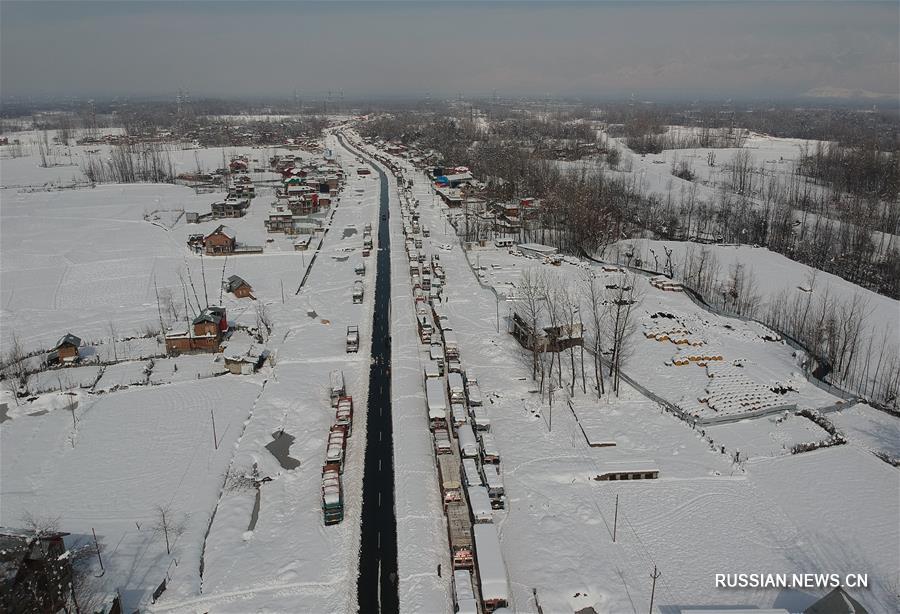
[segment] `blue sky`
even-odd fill
[[[501,95],[739,97],[760,98],[794,96],[815,88],[857,89],[896,95],[900,85],[899,2],[754,1],[684,2],[339,2],[317,3],[259,2],[26,2],[0,1],[0,95],[166,95],[185,88],[195,95],[280,96],[295,91],[311,99],[343,90],[347,97],[384,96],[444,96],[488,94],[495,90]]]

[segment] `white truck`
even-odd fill
[[[455,333],[448,329],[442,324],[442,328],[445,351],[446,356],[448,360],[454,359],[459,360],[459,346],[457,337]]]
[[[469,423],[468,417],[468,413],[465,406],[463,404],[455,403],[451,403],[450,407],[453,424],[457,429],[462,425]]]
[[[479,486],[483,486],[483,481],[477,465],[477,460],[472,458],[467,458],[462,460],[462,477],[466,487]]]
[[[493,511],[487,491],[484,486],[469,486],[467,490],[473,523],[477,524],[493,522]]]
[[[456,570],[454,573],[454,598],[457,614],[479,614],[478,605],[473,588],[472,577],[472,573],[467,570]]]
[[[480,580],[480,590],[485,611],[491,612],[508,606],[510,593],[508,577],[496,527],[492,524],[476,524],[473,528],[478,575]]]
[[[439,378],[430,378],[425,381],[426,389],[426,400],[430,426],[434,429],[440,426],[446,428],[447,410],[448,409],[445,390],[443,385],[443,381]]]
[[[330,372],[330,394],[331,406],[336,408],[341,397],[346,396],[345,384],[342,371],[338,370],[335,370]]]
[[[440,375],[444,374],[445,359],[443,346],[439,343],[432,343],[429,350],[430,354],[430,359],[438,365],[440,370]]]
[[[464,383],[461,374],[457,372],[450,372],[447,377],[447,383],[450,401],[452,403],[459,403],[464,404],[466,400]]]
[[[491,504],[494,509],[503,509],[505,506],[505,493],[501,471],[499,465],[486,465],[483,467],[484,473],[484,480],[486,484]]]
[[[471,420],[474,426],[477,431],[490,431],[491,425],[490,419],[488,415],[488,408],[481,406],[471,408]]]
[[[441,376],[441,372],[440,368],[435,361],[428,360],[424,367],[424,375],[426,379],[436,379]]]
[[[355,304],[359,304],[363,302],[364,294],[364,287],[362,281],[355,281],[353,285],[352,296],[352,302]]]
[[[500,464],[500,453],[495,441],[493,435],[487,432],[482,432],[480,435],[480,449],[482,464],[490,463],[493,464]]]
[[[458,441],[460,452],[462,458],[477,458],[479,455],[479,445],[471,426],[468,424],[463,424],[458,427],[457,432]]]
[[[440,427],[434,429],[434,440],[435,450],[438,455],[447,454],[452,454],[452,446],[448,431],[447,431],[446,427]]]
[[[359,330],[357,325],[348,325],[346,335],[346,353],[353,353],[358,352],[359,346]]]
[[[483,396],[479,386],[474,376],[467,372],[466,375],[467,398],[469,406],[474,407],[479,407],[483,405]]]

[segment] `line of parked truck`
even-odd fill
[[[419,222],[418,203],[411,195],[411,185],[392,164],[387,164],[397,176],[401,197],[401,210],[419,338],[423,345],[424,383],[429,426],[432,432],[453,564],[453,594],[456,612],[463,613],[497,612],[507,607],[509,600],[509,586],[496,527],[493,523],[495,510],[505,508],[506,503],[500,464],[500,454],[493,437],[488,409],[474,373],[462,369],[458,340],[442,301],[445,275],[438,253],[432,253],[428,230]]]
[[[346,394],[346,388],[342,371],[337,370],[330,372],[330,403],[335,412],[334,420],[329,432],[325,458],[322,471],[322,505],[324,524],[329,525],[340,523],[344,517],[344,506],[342,480],[346,459],[347,441],[352,434],[353,422],[353,397]]]

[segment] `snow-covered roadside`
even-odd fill
[[[366,427],[366,408],[375,269],[367,266],[365,302],[352,305],[349,292],[355,279],[354,265],[361,252],[361,234],[342,237],[341,228],[359,226],[377,216],[377,183],[354,175],[351,155],[342,155],[348,179],[329,232],[307,282],[299,295],[289,297],[293,318],[277,320],[272,338],[283,338],[276,352],[274,370],[254,409],[253,416],[237,448],[233,465],[238,474],[249,474],[256,464],[260,478],[273,478],[259,487],[259,510],[255,528],[249,530],[256,492],[251,488],[225,489],[207,540],[202,593],[167,596],[156,609],[160,611],[202,608],[225,612],[266,611],[356,611],[356,579]],[[345,515],[342,524],[326,527],[322,523],[320,483],[328,431],[334,418],[327,391],[330,370],[343,370],[348,394],[354,397],[353,434],[348,443],[343,480]],[[265,447],[282,431],[294,438],[288,454],[301,465],[286,471]],[[359,325],[361,341],[358,354],[344,353],[346,325]],[[338,152],[337,140],[328,139]]]
[[[854,596],[875,611],[890,611],[896,598],[889,584],[900,566],[895,546],[900,536],[896,523],[900,493],[895,471],[870,454],[856,454],[847,446],[749,464],[745,472],[714,451],[687,425],[647,404],[642,418],[617,420],[616,448],[588,449],[575,418],[558,406],[554,409],[553,431],[548,433],[547,408],[532,395],[527,366],[519,360],[521,351],[508,335],[495,333],[495,297],[478,284],[454,237],[443,234],[439,208],[433,207],[427,180],[410,171],[417,181],[416,193],[425,225],[432,229],[432,242],[454,245],[440,256],[447,273],[447,307],[461,343],[463,363],[477,372],[482,392],[492,399],[491,420],[504,460],[509,510],[501,521],[501,540],[518,611],[535,611],[533,588],[544,611],[565,611],[572,608],[575,594],[588,595],[586,601],[600,612],[645,611],[648,604],[648,576],[655,563],[663,573],[655,602],[661,606],[711,605],[803,609],[825,593],[820,591],[715,590],[713,578],[715,572],[769,570],[790,573],[836,569],[870,574],[884,580]],[[605,461],[631,452],[655,453],[661,472],[659,480],[596,483],[590,479]],[[790,367],[790,355],[763,351],[759,357],[766,369],[781,372]],[[642,361],[639,379],[650,383],[663,369],[661,361]],[[616,494],[621,498],[618,540],[613,544],[611,532]],[[878,527],[878,544],[858,538],[859,526]],[[804,481],[802,497],[789,482]],[[849,500],[834,493],[844,488],[853,493]],[[603,402],[593,405],[595,412],[606,413]],[[836,496],[852,509],[835,507]],[[822,518],[821,509],[842,510]],[[659,425],[648,430],[647,420]]]

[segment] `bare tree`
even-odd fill
[[[630,354],[630,342],[636,329],[635,306],[640,302],[641,298],[635,287],[636,278],[634,274],[624,273],[614,287],[609,289],[606,300],[608,310],[607,323],[610,328],[609,335],[612,345],[612,353],[609,373],[613,379],[613,390],[618,397],[621,369]]]
[[[517,298],[516,316],[524,320],[523,324],[531,331],[531,337],[526,344],[532,355],[532,379],[537,380],[539,362],[538,358],[541,351],[539,344],[539,328],[546,309],[546,282],[544,273],[539,267],[528,267],[521,272],[521,281]]]
[[[565,319],[563,325],[569,339],[581,336],[583,348],[583,329],[581,324],[578,295],[567,278],[559,291],[560,309]],[[569,343],[569,349],[571,372],[570,395],[574,396],[577,377],[575,362],[575,344]]]
[[[13,334],[8,348],[3,358],[3,382],[12,393],[18,407],[19,404],[19,395],[24,391],[27,395],[28,385],[28,376],[29,374],[27,358],[23,347],[17,336]]]
[[[166,544],[167,554],[171,554],[171,547],[174,543],[186,530],[188,515],[184,514],[180,516],[171,510],[170,506],[157,505],[155,509],[156,519],[156,523],[153,528],[157,534],[163,534],[165,539]]]
[[[600,280],[593,271],[588,270],[582,279],[581,289],[584,302],[588,305],[589,309],[590,324],[593,332],[593,345],[595,388],[599,399],[605,392],[604,378],[601,361],[605,323],[604,319],[608,312],[604,304],[604,292]]]
[[[256,306],[257,328],[261,337],[263,342],[267,340],[272,331],[273,321],[266,305],[261,302],[257,302]]]
[[[112,345],[114,356],[114,361],[118,362],[117,347],[117,330],[113,321],[110,319],[108,322],[108,330],[110,334],[110,340]]]

